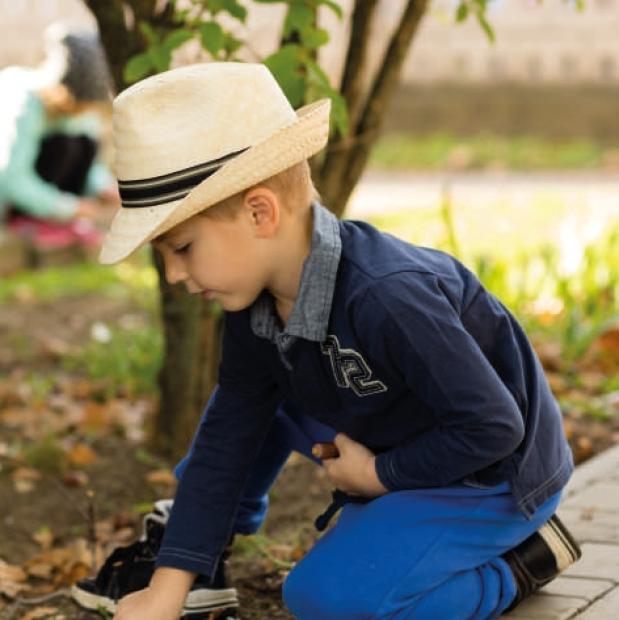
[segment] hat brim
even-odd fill
[[[113,220],[100,253],[99,260],[101,264],[114,264],[126,258],[140,247],[185,220],[215,204],[264,180],[310,157],[322,149],[328,141],[330,100],[324,99],[296,110],[297,120],[276,132],[263,141],[251,147],[233,159],[194,188],[183,199],[151,207],[133,208],[120,208]]]

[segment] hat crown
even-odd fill
[[[116,157],[116,174],[120,180],[138,180],[169,174],[211,161],[260,143],[278,130],[297,121],[296,114],[272,75],[264,65],[249,63],[208,63],[192,65],[153,76],[135,84],[124,91],[115,99],[113,120]]]

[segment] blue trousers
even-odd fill
[[[508,482],[492,488],[475,488],[462,485],[393,492],[365,504],[346,504],[337,522],[290,572],[283,586],[284,603],[298,620],[359,620],[364,619],[415,620],[479,620],[498,617],[510,604],[516,593],[515,581],[508,566],[500,556],[533,533],[555,513],[561,493],[547,500],[529,521],[520,513],[510,492]],[[236,519],[235,532],[254,534],[263,522],[268,506],[268,492],[292,449],[319,463],[311,454],[313,443],[333,440],[336,431],[286,406],[279,410],[261,453],[250,475]],[[181,478],[188,456],[176,468],[176,476]]]

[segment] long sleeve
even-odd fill
[[[233,522],[251,466],[257,456],[274,417],[280,396],[277,386],[255,349],[254,337],[250,333],[246,313],[227,313],[224,333],[222,362],[220,367],[219,384],[212,398],[194,439],[193,451],[179,484],[172,512],[158,557],[157,566],[167,566],[209,575],[215,570],[218,558],[230,538]]]
[[[495,463],[512,453],[522,441],[524,434],[523,417],[515,398],[505,385],[475,339],[465,327],[462,316],[470,309],[458,307],[459,299],[446,295],[447,287],[434,275],[417,273],[412,276],[402,272],[382,281],[379,296],[370,289],[364,307],[373,314],[364,330],[373,335],[367,346],[381,359],[389,359],[395,372],[401,373],[406,384],[434,414],[436,422],[431,429],[378,455],[376,463],[378,476],[386,487],[392,490],[448,485]]]
[[[41,142],[45,129],[45,113],[42,103],[32,94],[26,98],[24,106],[15,123],[14,137],[2,177],[4,199],[19,206],[20,210],[37,217],[67,220],[74,217],[77,209],[78,198],[70,193],[62,192],[58,188],[42,179],[37,173],[35,168]]]

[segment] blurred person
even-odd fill
[[[9,67],[0,72],[0,91],[2,95],[0,129],[0,219],[4,219],[9,230],[27,238],[38,248],[58,248],[76,244],[87,247],[99,247],[101,235],[93,221],[100,216],[101,210],[96,198],[112,204],[118,204],[118,196],[113,177],[103,162],[97,158],[102,130],[100,113],[110,100],[110,77],[104,53],[96,34],[69,29],[61,23],[54,23],[45,31],[46,59],[38,68]]]

